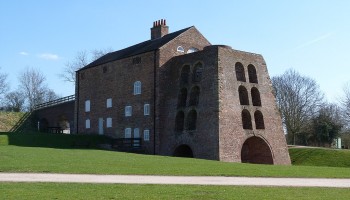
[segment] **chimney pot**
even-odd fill
[[[151,40],[163,37],[163,36],[168,34],[169,29],[167,25],[166,27],[166,21],[165,19],[161,19],[161,20],[154,21],[153,23],[153,27],[151,29]]]
[[[164,18],[164,24],[166,27],[166,20]]]
[[[161,19],[161,25],[164,25],[163,19]]]

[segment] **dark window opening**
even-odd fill
[[[265,129],[263,116],[262,112],[258,110],[258,112],[257,110],[254,114],[256,129]]]
[[[182,69],[181,71],[180,84],[188,84],[188,81],[190,73],[190,67],[189,65],[185,65]]]
[[[178,95],[178,102],[177,106],[178,108],[185,107],[186,107],[187,95],[187,89],[185,88],[183,88]]]
[[[196,130],[197,113],[195,110],[192,110],[188,113],[187,118],[187,129],[190,130]]]
[[[198,86],[196,86],[192,88],[191,91],[190,96],[190,100],[189,105],[192,106],[197,106],[199,102],[199,98],[200,90]]]
[[[105,65],[103,68],[103,73],[105,73],[109,70],[108,69]]]
[[[181,145],[177,147],[174,152],[173,156],[178,157],[184,157],[193,158],[193,153],[190,147],[186,145]]]
[[[184,129],[184,113],[183,111],[179,111],[176,116],[175,127],[175,131],[183,131]]]
[[[244,86],[239,86],[238,92],[239,90],[239,96],[240,104],[243,105],[249,105],[248,91],[247,90]]]
[[[252,83],[258,83],[257,75],[256,70],[256,68],[251,64],[249,65],[248,66],[249,82]]]
[[[244,109],[242,112],[242,117],[243,129],[248,129],[252,130],[252,125],[251,116],[248,110]]]
[[[242,64],[243,63],[238,62],[235,65],[235,69],[237,81],[247,82],[246,81],[244,68]]]
[[[194,67],[193,74],[193,79],[192,77],[193,82],[200,82],[202,78],[202,75],[203,67],[201,63],[197,63]]]
[[[261,106],[261,102],[260,93],[258,89],[254,87],[251,89],[251,94],[252,98],[253,106]]]

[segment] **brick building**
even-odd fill
[[[262,55],[235,50],[228,46],[222,45],[213,45],[193,26],[169,34],[165,19],[153,23],[151,30],[151,39],[115,52],[109,53],[77,71],[75,118],[75,131],[80,133],[103,134],[118,138],[141,138],[142,147],[146,153],[164,155],[184,156],[233,162],[245,162],[289,165],[290,160],[284,135],[280,116],[275,103],[270,80],[265,62]]]

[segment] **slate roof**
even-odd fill
[[[158,49],[172,40],[184,32],[188,30],[194,26],[192,26],[172,33],[170,33],[160,38],[145,41],[135,45],[113,52],[107,54],[96,60],[92,62],[86,66],[78,70],[79,71],[94,67],[103,64],[113,61],[133,56],[147,52],[153,51]]]

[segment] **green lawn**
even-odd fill
[[[300,200],[305,199],[349,199],[350,193],[350,189],[318,188],[272,187],[255,187],[211,186],[165,185],[138,185],[116,184],[82,184],[50,183],[0,183],[0,199],[4,199],[8,200],[13,199],[124,199],[201,199],[277,199],[292,200],[296,199]]]
[[[103,137],[74,135],[70,136],[64,135],[32,134],[0,134],[0,171],[5,172],[36,172],[59,173],[113,174],[158,175],[183,175],[206,176],[242,176],[265,177],[310,177],[341,178],[350,178],[350,167],[330,167],[324,166],[320,167],[310,166],[284,166],[262,165],[235,163],[228,163],[209,160],[146,155],[109,151],[94,149],[72,149],[72,145],[78,141],[83,141],[91,143],[93,148],[98,143],[107,139]]]

